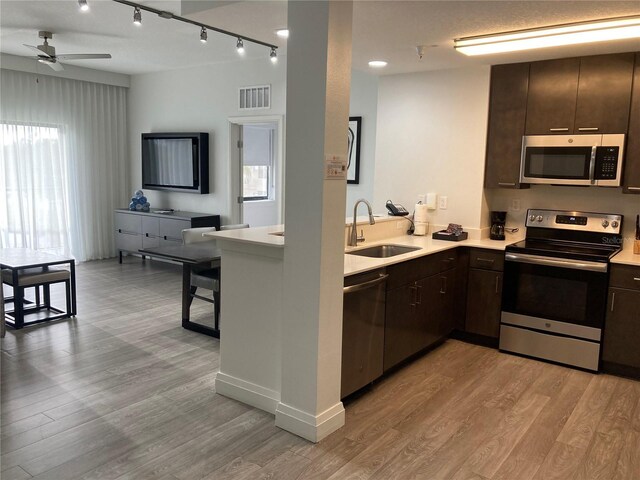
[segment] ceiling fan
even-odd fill
[[[39,62],[46,64],[52,68],[53,70],[60,71],[64,69],[62,65],[59,61],[90,59],[107,59],[111,58],[111,54],[64,54],[56,55],[55,51],[55,47],[49,45],[48,39],[52,39],[53,35],[50,31],[39,31],[39,37],[44,39],[43,45],[35,46],[23,44],[24,46],[30,49],[37,54],[37,58]]]

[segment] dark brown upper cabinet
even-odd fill
[[[490,104],[489,114],[485,173],[485,188],[520,188],[519,175],[522,140],[525,130],[525,126],[529,77],[529,63],[523,63],[492,66],[491,71]]]
[[[604,134],[612,134],[627,133],[628,126],[633,75],[634,71],[634,53],[623,53],[619,54],[584,57],[580,59],[580,71],[574,129],[574,133],[587,133],[592,132]]]
[[[526,116],[526,135],[572,134],[574,125],[577,99],[580,58],[563,59],[535,62],[531,63]]]
[[[633,87],[627,144],[625,159],[625,167],[623,181],[624,193],[640,194],[640,53],[635,53],[635,69],[634,74]]]
[[[625,53],[577,58],[572,58],[535,62],[531,64],[527,106],[526,135],[606,133],[626,133],[628,127],[634,60],[634,53]]]

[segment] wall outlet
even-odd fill
[[[448,197],[446,196],[440,196],[438,199],[439,208],[444,210],[448,208]]]
[[[418,200],[418,204],[419,203],[425,204],[426,199],[426,195],[425,194],[421,194],[417,196]]]
[[[520,199],[512,199],[511,202],[511,206],[510,210],[515,211],[520,211],[521,207],[521,203]]]

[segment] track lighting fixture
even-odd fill
[[[139,7],[135,7],[134,9],[133,22],[134,24],[139,26],[142,24],[141,15],[141,11]]]
[[[84,12],[88,11],[89,9],[89,5],[87,4],[87,0],[78,0],[79,9]]]
[[[141,12],[144,11],[157,15],[161,18],[169,20],[174,20],[200,27],[200,41],[206,44],[209,31],[215,32],[232,37],[237,39],[236,47],[239,54],[245,53],[244,46],[245,41],[270,48],[270,58],[273,63],[277,63],[277,45],[276,45],[243,35],[241,36],[236,33],[174,14],[168,11],[160,10],[149,6],[145,4],[138,3],[128,0],[111,0],[114,2],[134,8],[133,22],[140,27],[142,20]],[[87,0],[78,0],[78,3],[81,8],[87,4]]]

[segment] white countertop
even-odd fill
[[[426,236],[412,236],[406,235],[377,242],[359,244],[357,250],[381,244],[387,244],[422,247],[418,250],[388,258],[372,258],[345,254],[344,273],[347,276],[387,266],[458,247],[474,247],[504,251],[506,246],[519,241],[525,237],[521,234],[508,235],[505,241],[498,241],[489,239],[473,240],[466,240],[457,242],[432,239],[430,235]],[[347,247],[347,251],[355,250],[355,247]]]
[[[275,234],[284,232],[284,225],[271,225],[273,226],[247,228],[230,230],[225,230],[202,234],[205,236],[215,237],[216,239],[233,241],[241,243],[253,244],[270,247],[284,248],[284,236]]]
[[[456,242],[437,240],[432,240],[431,235],[425,236],[414,236],[404,235],[373,242],[363,242],[356,248],[361,249],[377,245],[386,244],[420,247],[419,250],[387,258],[374,258],[351,255],[345,255],[344,266],[344,275],[347,276],[399,263],[457,247],[473,247],[491,249],[503,251],[507,245],[524,239],[524,234],[508,235],[506,241],[497,241],[488,239],[474,240],[467,240]],[[284,232],[284,225],[276,225],[265,227],[260,227],[214,232],[203,234],[222,240],[280,248],[284,247],[285,238],[274,234]],[[346,251],[356,250],[354,247],[347,247]]]
[[[623,250],[616,255],[612,258],[611,263],[618,264],[624,264],[629,265],[636,266],[640,267],[640,255],[636,254],[633,254],[633,240],[627,241],[624,245]]]

